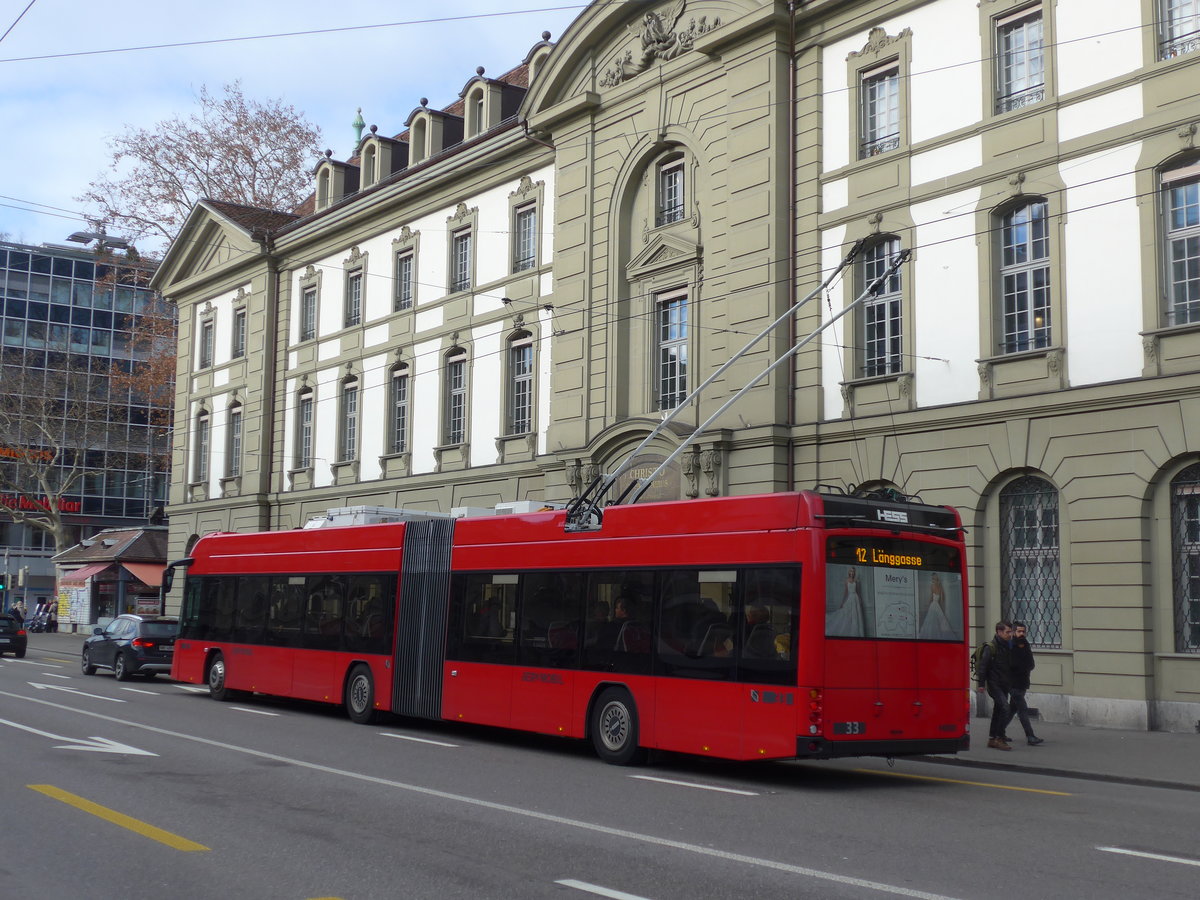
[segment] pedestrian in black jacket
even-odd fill
[[[993,703],[989,734],[988,747],[1003,750],[1012,750],[1004,731],[1011,716],[1008,701],[1011,684],[1011,649],[1012,625],[1006,621],[996,622],[994,638],[983,646],[976,672],[977,690],[982,693],[986,689]]]
[[[1026,693],[1030,686],[1030,676],[1035,666],[1033,654],[1026,636],[1026,624],[1014,620],[1010,662],[1009,712],[1006,726],[1014,717],[1018,718],[1026,736],[1029,745],[1035,746],[1045,741],[1041,738],[1035,735],[1029,717],[1029,711],[1026,700]]]

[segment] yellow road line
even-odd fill
[[[862,773],[917,780],[940,782],[1015,791],[1050,795],[1055,796],[1072,796],[1072,793],[996,784],[913,774],[860,768],[853,771]]]
[[[134,818],[125,815],[53,786],[31,784],[26,787],[122,827],[181,851],[208,851],[209,848]]]

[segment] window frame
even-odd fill
[[[996,17],[992,28],[994,51],[993,80],[993,114],[1001,115],[1041,103],[1047,98],[1051,82],[1050,55],[1048,51],[1053,45],[1042,3],[1038,3],[1017,7]],[[1038,32],[1035,49],[1010,49],[1005,47],[1005,40],[1018,29],[1037,18]],[[1040,72],[1040,81],[1034,82],[1031,75],[1016,77],[1011,73],[1020,66],[1013,65],[1021,54],[1028,55],[1026,68]]]
[[[1060,649],[1064,648],[1063,585],[1062,495],[1053,483],[1039,474],[1030,473],[1016,476],[997,492],[999,519],[999,558],[1004,561],[1000,568],[1001,619],[1026,622],[1031,646],[1042,649]],[[1017,585],[1040,579],[1052,579],[1052,591],[1039,599],[1030,597],[1014,598]],[[1039,496],[1047,498],[1045,503],[1035,499],[1032,504],[1016,503],[1016,498],[1035,498]],[[1048,575],[1037,575],[1039,569],[1053,569]],[[1036,604],[1028,611],[1017,604]],[[1032,518],[1018,512],[1037,513]],[[1044,514],[1053,511],[1052,521]],[[1038,603],[1045,604],[1044,610],[1037,607]],[[1048,505],[1052,496],[1053,506]]]
[[[465,349],[458,346],[448,351],[444,357],[443,378],[443,421],[442,434],[444,446],[464,445],[467,441],[468,413],[467,407],[469,374],[467,368],[468,357]]]
[[[527,331],[520,331],[509,338],[506,349],[505,423],[505,436],[516,436],[534,432],[534,421],[536,380],[535,375],[536,356],[533,335]]]
[[[415,304],[415,274],[416,258],[415,249],[410,247],[395,254],[393,276],[394,280],[393,303],[393,311],[398,312],[412,309]],[[407,269],[406,277],[401,277],[402,266]]]
[[[449,293],[461,293],[471,291],[474,286],[474,225],[467,225],[451,232],[449,248],[450,254],[448,280]]]
[[[1184,654],[1200,654],[1200,463],[1194,462],[1179,471],[1169,481],[1170,530],[1171,614],[1172,652]]]
[[[198,355],[199,369],[205,369],[212,368],[215,364],[215,317],[210,315],[201,320],[200,327]]]
[[[1158,60],[1169,60],[1200,51],[1200,0],[1154,0],[1154,12],[1158,27],[1156,38],[1156,52]],[[1190,27],[1188,31],[1177,31],[1177,24],[1189,21]],[[1172,6],[1176,4],[1190,4],[1190,10],[1173,10]],[[1174,18],[1173,12],[1181,12],[1178,19]]]
[[[226,477],[233,478],[240,477],[242,473],[243,432],[244,422],[243,409],[241,404],[235,404],[229,408],[227,422]]]
[[[517,273],[538,268],[538,220],[539,216],[538,203],[534,201],[515,207],[513,211],[512,272]]]
[[[245,357],[247,352],[248,320],[247,310],[244,306],[233,310],[232,327],[231,359],[240,359]]]
[[[687,178],[689,170],[684,152],[678,151],[671,153],[656,163],[655,170],[655,227],[661,227],[684,221],[687,217],[686,208],[688,193]]]
[[[1053,229],[1049,202],[1045,197],[1027,196],[996,211],[996,339],[992,351],[1001,356],[1033,351],[1043,351],[1055,346],[1054,337],[1057,325],[1053,287],[1054,278]],[[1021,247],[1027,252],[1023,261],[1006,261],[1011,249],[1014,256]],[[1020,227],[1028,229],[1030,236],[1028,240],[1011,240]],[[1030,216],[1023,224],[1014,217],[1027,211]],[[1044,245],[1044,255],[1033,255],[1038,244]],[[1036,318],[1040,309],[1045,320],[1039,325]],[[1011,328],[1009,324],[1023,318],[1024,323]],[[1040,238],[1034,234],[1040,221],[1042,230]],[[1033,283],[1040,274],[1046,280],[1041,284]],[[1043,301],[1035,304],[1035,299],[1040,293]],[[1041,211],[1040,217],[1034,213],[1038,207]]]
[[[313,461],[313,442],[315,434],[315,395],[313,390],[309,389],[299,393],[297,400],[296,437],[296,447],[295,460],[296,468],[303,469],[311,468]]]
[[[654,343],[653,366],[653,388],[656,410],[665,411],[677,408],[689,394],[687,369],[690,357],[690,309],[691,293],[686,285],[657,292],[654,296],[654,310],[653,337]],[[683,313],[681,319],[672,319],[671,309],[681,309]],[[671,356],[672,351],[683,351],[675,356]],[[682,366],[677,365],[681,358]],[[667,405],[668,400],[674,401]]]
[[[409,422],[412,384],[408,366],[400,363],[391,370],[389,381],[388,412],[388,442],[389,454],[394,455],[410,452]]]
[[[902,115],[901,92],[901,63],[898,57],[859,73],[859,135],[857,159],[867,159],[900,149],[901,141]],[[874,107],[871,85],[887,78],[890,86],[884,125],[888,130],[885,134],[879,131],[879,116],[871,114]]]
[[[1159,314],[1161,327],[1170,328],[1200,324],[1200,156],[1166,168],[1159,173],[1160,193],[1160,227],[1162,234],[1161,268],[1163,281],[1161,310]],[[1190,193],[1182,207],[1195,221],[1176,228],[1172,227],[1173,208],[1170,195],[1182,188]],[[1181,259],[1185,269],[1190,268],[1199,272],[1195,278],[1185,278],[1183,282],[1176,281],[1174,273]],[[1192,298],[1180,303],[1176,297],[1176,286],[1182,283],[1187,285]],[[1186,243],[1183,257],[1175,257],[1173,246],[1180,242]],[[1180,320],[1179,311],[1181,306],[1186,308],[1186,316]]]
[[[364,274],[362,269],[346,272],[345,282],[344,313],[343,326],[347,328],[361,325],[363,320],[363,300]]]
[[[203,409],[196,414],[195,422],[196,432],[195,450],[193,457],[192,484],[206,484],[209,479],[209,470],[211,459],[211,413]]]
[[[881,291],[864,301],[858,315],[859,352],[856,368],[859,377],[866,378],[896,376],[904,371],[904,291],[903,266],[881,286]],[[902,250],[902,241],[898,235],[886,234],[874,240],[864,248],[859,266],[860,292],[885,270]],[[895,307],[886,311],[882,337],[872,338],[873,314],[886,307]],[[881,342],[885,348],[883,354],[872,354],[872,346]],[[882,256],[877,255],[883,249]]]
[[[339,393],[337,456],[337,463],[349,463],[357,460],[360,448],[361,384],[357,377],[351,376],[341,382]]]

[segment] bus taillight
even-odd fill
[[[821,726],[823,715],[822,694],[820,690],[815,688],[809,690],[809,718],[810,724],[809,728],[810,734],[819,734],[821,730]]]

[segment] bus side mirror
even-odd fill
[[[175,571],[173,567],[169,567],[164,570],[162,578],[162,587],[163,593],[169,593],[173,585]]]

